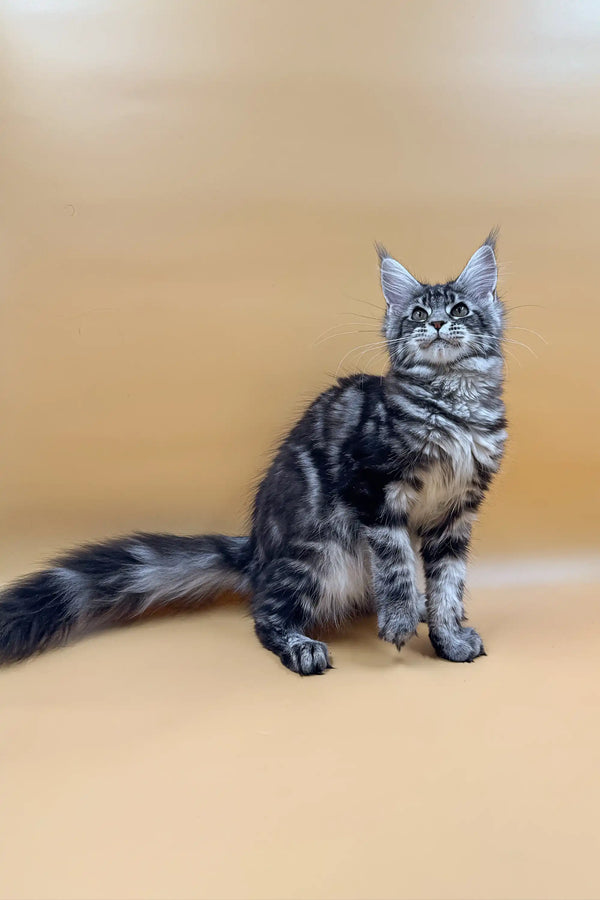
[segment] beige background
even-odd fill
[[[500,224],[501,284],[510,313],[507,399],[512,429],[508,459],[479,526],[470,607],[491,654],[472,667],[451,666],[433,659],[424,634],[399,658],[375,639],[373,622],[362,622],[331,642],[338,668],[323,679],[297,680],[260,648],[236,604],[103,635],[2,674],[0,895],[13,898],[368,898],[598,898],[598,807],[598,585],[599,487],[598,237],[600,221],[600,5],[595,2],[220,2],[7,0],[2,4],[2,279],[0,576],[8,580],[69,543],[136,529],[242,531],[251,493],[275,442],[309,399],[339,374],[361,368],[379,372],[385,360],[364,347],[375,339],[382,305],[372,242],[381,239],[417,276],[435,280],[454,276],[493,224]]]

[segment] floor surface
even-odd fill
[[[376,639],[373,620],[358,621],[331,642],[336,668],[322,677],[302,679],[288,672],[254,640],[250,621],[237,603],[227,602],[196,614],[157,619],[100,635],[2,672],[0,896],[14,900],[25,898],[76,900],[287,898],[438,898],[460,900],[559,898],[594,900],[600,896],[599,678],[600,620],[597,583],[473,590],[471,618],[483,633],[489,655],[470,665],[455,665],[434,659],[424,629],[401,654]]]

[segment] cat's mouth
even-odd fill
[[[458,339],[454,338],[447,338],[443,337],[438,334],[430,341],[424,345],[424,349],[428,349],[432,347],[437,344],[444,344],[453,347],[458,347],[461,343]]]

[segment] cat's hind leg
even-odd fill
[[[301,675],[323,674],[332,665],[327,645],[304,634],[311,623],[310,611],[314,606],[319,590],[318,580],[310,561],[305,559],[284,558],[271,561],[256,577],[252,607],[256,634],[265,648],[275,653],[286,667]]]

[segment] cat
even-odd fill
[[[361,613],[376,611],[380,638],[401,649],[416,632],[419,621],[426,621],[435,653],[448,661],[469,662],[486,653],[478,632],[464,624],[463,592],[471,529],[482,500],[500,464],[506,437],[506,418],[502,397],[504,368],[502,349],[504,311],[497,295],[496,231],[474,253],[456,280],[436,285],[422,284],[378,244],[382,289],[386,304],[383,327],[390,367],[384,377],[362,374],[344,377],[316,398],[282,442],[257,492],[249,536],[139,534],[81,547],[60,557],[46,570],[25,576],[7,587],[0,596],[0,662],[16,661],[100,626],[134,618],[146,610],[182,600],[198,605],[226,589],[247,594],[258,640],[289,669],[302,675],[321,674],[333,666],[327,645],[318,639],[319,630]],[[418,562],[424,571],[426,594],[420,595],[417,584]]]

